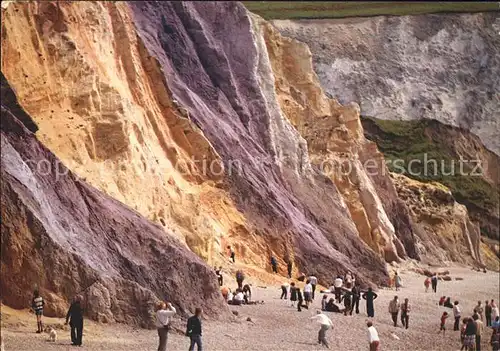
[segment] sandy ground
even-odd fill
[[[464,314],[471,313],[477,300],[499,299],[499,275],[493,272],[485,273],[474,272],[465,268],[450,269],[452,278],[463,277],[463,281],[440,282],[438,286],[438,294],[425,293],[423,287],[423,277],[411,272],[401,273],[405,287],[401,291],[381,290],[375,304],[376,313],[374,323],[380,334],[382,350],[460,350],[459,332],[452,332],[453,317],[448,320],[446,336],[438,335],[439,319],[443,310],[452,311],[437,306],[438,297],[444,294],[460,301]],[[316,343],[319,325],[309,319],[320,305],[320,300],[317,296],[311,309],[299,312],[289,306],[287,301],[279,299],[280,291],[277,286],[264,288],[254,288],[255,299],[265,300],[265,305],[231,307],[239,312],[238,322],[205,322],[203,340],[205,350],[317,350],[322,349]],[[3,307],[2,312],[2,337],[6,351],[17,350],[43,351],[58,350],[72,350],[76,348],[70,346],[69,331],[58,330],[58,341],[54,343],[47,342],[48,334],[34,334],[35,324],[33,315]],[[157,350],[157,335],[155,330],[143,330],[121,325],[103,325],[86,321],[84,333],[84,347],[75,349],[98,350]],[[363,303],[360,315],[348,316],[328,312],[335,326],[326,334],[331,350],[368,350],[366,324],[367,319]],[[410,329],[405,330],[399,326],[394,328],[387,310],[389,301],[396,294],[402,299],[409,298],[412,305]],[[188,338],[178,334],[170,334],[168,342],[168,350],[187,350],[189,345]],[[491,333],[489,329],[483,337],[483,350],[491,350],[487,342]],[[45,323],[61,323],[62,319],[47,319]],[[397,341],[391,337],[392,332],[401,339]],[[177,322],[177,327],[184,328],[182,322]],[[252,322],[246,322],[247,317],[251,317]]]

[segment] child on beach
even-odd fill
[[[444,311],[441,317],[441,321],[439,334],[442,330],[443,331],[443,335],[445,335],[446,327],[445,322],[446,324],[446,320],[448,317],[448,313]]]
[[[431,283],[431,281],[429,277],[427,277],[424,282],[425,290],[425,292],[428,292],[429,287]]]

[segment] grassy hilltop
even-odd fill
[[[297,1],[285,2],[280,1],[276,2],[262,1],[242,1],[248,10],[257,14],[266,19],[302,19],[335,18],[365,16],[390,15],[414,15],[430,13],[447,12],[473,12],[496,11],[500,10],[499,2],[391,2],[303,2]]]

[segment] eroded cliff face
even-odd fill
[[[232,245],[236,250],[238,264],[247,269],[269,266],[269,256],[274,253],[283,268],[285,259],[294,260],[297,269],[317,274],[324,284],[329,284],[332,275],[350,270],[359,272],[359,281],[369,284],[385,282],[387,272],[379,248],[388,246],[394,252],[393,233],[383,211],[377,214],[379,222],[389,228],[378,236],[387,235],[379,246],[371,243],[373,249],[362,241],[342,195],[334,183],[310,162],[307,142],[288,119],[275,95],[274,74],[263,39],[256,35],[249,13],[239,3],[115,2],[40,2],[10,4],[2,18],[2,70],[15,87],[22,105],[37,120],[39,138],[77,174],[108,194],[162,225],[167,232],[172,232],[196,253],[211,263],[221,262],[226,245]],[[203,170],[202,159],[213,169]],[[371,189],[367,196],[375,196]]]
[[[494,249],[481,242],[481,237],[478,222],[474,223],[470,218],[466,207],[455,201],[450,190],[441,184],[432,182],[424,183],[411,179],[403,175],[392,173],[391,176],[397,188],[398,193],[408,206],[412,217],[417,225],[422,227],[416,230],[417,247],[423,261],[435,264],[446,264],[450,262],[457,262],[477,266],[484,266],[499,271],[499,262]]]
[[[446,14],[317,20],[284,21],[278,20],[272,22],[285,35],[299,40],[307,44],[313,53],[314,67],[326,92],[337,98],[342,102],[359,101],[363,115],[384,119],[406,120],[428,118],[447,124],[464,128],[477,135],[488,149],[500,155],[500,128],[499,123],[500,99],[500,82],[497,78],[500,74],[500,58],[497,51],[500,46],[500,18],[498,12],[468,14]]]
[[[163,72],[157,61],[145,48],[137,33],[127,4],[102,2],[61,3],[57,2],[12,3],[2,18],[2,70],[17,92],[22,105],[35,119],[40,129],[36,136],[79,176],[111,196],[135,209],[149,219],[172,231],[195,252],[210,263],[220,263],[220,254],[227,245],[233,245],[239,255],[256,264],[265,264],[266,260],[260,258],[260,252],[251,252],[264,244],[261,238],[252,235],[244,217],[236,208],[227,191],[220,188],[223,177],[222,163],[217,153],[203,134],[189,119],[185,111],[174,102]],[[255,244],[245,247],[242,237]]]
[[[84,296],[86,316],[99,321],[132,323],[147,327],[154,327],[154,307],[159,299],[171,301],[185,317],[197,306],[202,306],[210,316],[226,316],[230,313],[219,292],[214,272],[200,258],[182,245],[172,234],[153,224],[139,214],[82,181],[64,166],[28,129],[35,131],[34,122],[28,120],[29,116],[19,108],[13,92],[2,75],[1,134],[1,259],[2,303],[17,308],[26,308],[36,286],[46,301],[45,315],[64,317],[71,299],[76,293]]]
[[[326,97],[312,68],[311,54],[307,46],[295,40],[281,36],[277,30],[258,16],[253,16],[257,38],[262,36],[265,43],[265,51],[269,58],[274,76],[275,93],[284,115],[306,140],[312,164],[332,179],[341,193],[361,237],[373,250],[380,253],[388,262],[397,261],[401,258],[418,258],[414,243],[412,224],[405,207],[399,200],[386,167],[383,156],[379,153],[375,144],[365,139],[359,115],[359,106],[354,103],[343,106],[335,100]]]

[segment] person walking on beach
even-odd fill
[[[244,274],[242,270],[238,270],[236,273],[236,279],[238,287],[238,289],[242,289],[243,285],[244,278],[245,278]]]
[[[481,351],[481,339],[482,333],[484,329],[484,325],[482,321],[479,318],[478,314],[474,314],[473,318],[476,329],[475,338],[476,351]]]
[[[327,348],[329,348],[328,341],[327,343],[326,337],[326,333],[333,325],[333,324],[329,317],[324,314],[320,311],[317,311],[317,314],[310,318],[319,322],[321,325],[320,329],[318,333],[318,344],[322,344],[323,345]]]
[[[37,322],[37,329],[36,333],[42,333],[43,331],[43,325],[42,321],[43,313],[43,309],[45,304],[44,300],[40,295],[38,290],[37,288],[34,292],[32,302],[32,308],[36,316]]]
[[[369,350],[372,351],[377,351],[379,350],[380,342],[379,336],[377,331],[373,325],[374,324],[370,321],[367,322],[368,332]]]
[[[355,309],[356,314],[359,314],[359,302],[361,297],[361,293],[359,285],[354,285],[353,289],[352,290],[352,307],[350,313],[351,316],[353,312]]]
[[[277,268],[277,261],[275,257],[273,256],[271,256],[270,263],[271,261],[272,271],[274,273],[278,273]]]
[[[486,325],[487,327],[491,327],[492,315],[492,306],[488,303],[490,302],[486,300],[485,303],[485,309]]]
[[[374,292],[373,291],[371,287],[369,287],[367,292],[362,295],[362,298],[366,300],[366,308],[368,317],[372,317],[373,318],[375,314],[374,309],[374,300],[379,296]]]
[[[402,280],[400,276],[399,276],[397,272],[396,271],[394,278],[396,291],[397,291],[401,288],[402,284]]]
[[[409,314],[411,310],[411,307],[408,298],[405,298],[404,302],[401,306],[401,322],[404,328],[407,329],[409,328]]]
[[[309,278],[308,278],[312,287],[312,300],[314,300],[315,296],[315,292],[317,284],[317,280],[316,276],[312,275],[310,275]]]
[[[83,326],[83,309],[81,305],[81,296],[75,296],[72,304],[71,304],[66,316],[66,320],[65,324],[69,323],[71,330],[71,338],[72,344],[70,345],[77,346],[82,346]]]
[[[280,299],[284,299],[283,298],[286,300],[287,299],[288,291],[288,285],[289,287],[288,282],[287,284],[286,282],[281,285],[281,289],[282,293],[281,294]]]
[[[349,289],[345,291],[342,298],[344,303],[344,315],[346,316],[351,313],[352,309],[352,293]],[[351,284],[347,284],[347,288],[349,288]]]
[[[303,299],[302,293],[300,289],[300,288],[297,288],[297,296],[298,300],[297,309],[300,313],[302,309]]]
[[[229,252],[229,256],[233,263],[235,263],[235,253],[231,246],[227,246],[227,248]]]
[[[292,282],[290,288],[290,295],[291,307],[295,307],[295,302],[296,302],[298,298],[297,295],[298,295],[297,292],[298,288],[295,287],[295,282]]]
[[[435,274],[434,272],[431,278],[431,281],[432,289],[434,293],[437,293],[437,286],[438,280],[436,272]]]
[[[447,312],[443,312],[443,313],[440,320],[440,329],[439,334],[442,330],[443,334],[443,336],[445,335],[446,327],[446,319],[448,318],[448,314]]]
[[[458,301],[455,301],[454,304],[453,309],[454,319],[455,317],[454,326],[454,331],[458,331],[459,329],[460,322],[461,316],[461,309]]]
[[[395,296],[393,300],[390,301],[388,310],[391,315],[394,326],[395,328],[397,325],[398,316],[400,308],[400,304],[398,298],[398,296]]]
[[[430,285],[431,284],[431,280],[428,276],[424,281],[425,292],[427,293]]]
[[[201,321],[202,309],[198,307],[195,311],[195,315],[189,318],[187,322],[186,335],[190,338],[190,342],[189,351],[193,351],[196,344],[198,351],[202,351],[202,326]]]

